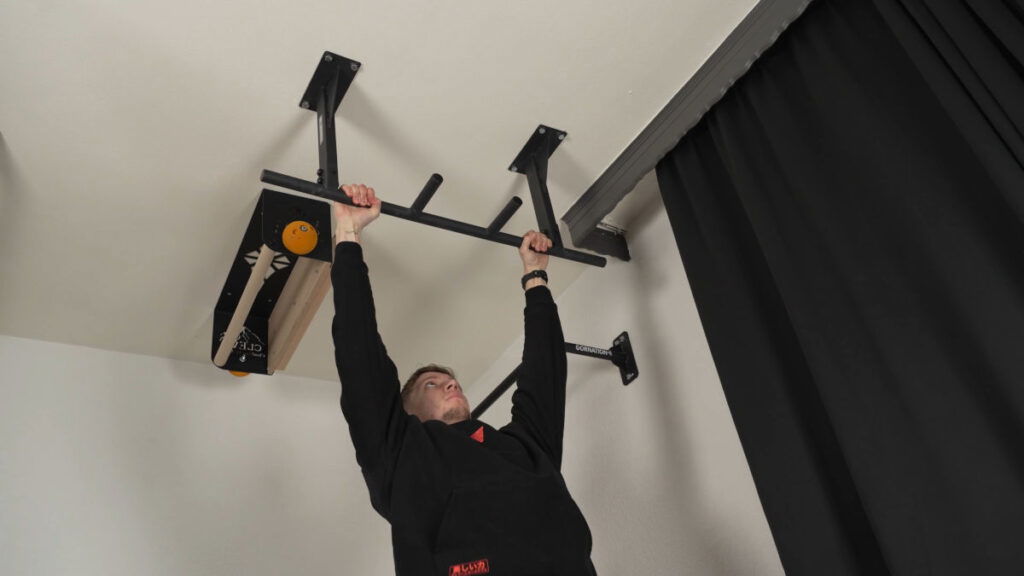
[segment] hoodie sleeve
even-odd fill
[[[374,508],[385,518],[390,518],[390,504],[388,496],[395,463],[408,423],[408,418],[400,399],[400,384],[396,367],[389,357],[378,332],[368,270],[363,258],[362,247],[355,242],[343,242],[336,245],[332,273],[332,281],[335,312],[332,327],[336,363],[341,384],[341,409],[347,422],[357,459],[367,483]]]
[[[567,374],[565,344],[557,308],[550,291],[546,286],[540,285],[525,291],[525,338],[522,362],[518,371],[517,388],[512,398],[512,421],[525,429],[547,453],[557,468],[561,466],[565,405],[565,394]]]

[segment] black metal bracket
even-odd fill
[[[614,339],[611,349],[604,349],[565,342],[565,352],[574,354],[609,360],[619,368],[623,386],[630,385],[638,376],[638,371],[628,332],[623,332]],[[478,418],[518,380],[519,365],[473,410],[470,416],[474,419]]]
[[[558,146],[565,138],[568,133],[541,124],[534,132],[512,163],[508,170],[526,175],[537,219],[539,230],[551,239],[555,247],[563,246],[557,222],[554,216],[546,183],[548,160]]]
[[[262,182],[350,205],[354,205],[346,194],[339,190],[338,161],[334,115],[356,74],[361,67],[361,63],[325,51],[300,103],[300,107],[317,112],[320,168],[317,173],[317,182],[312,182],[264,169],[260,178]],[[552,239],[554,245],[546,253],[551,256],[601,267],[606,266],[606,259],[600,256],[565,248],[562,242],[546,186],[547,159],[565,136],[564,132],[541,125],[517,157],[529,182],[539,229]],[[380,213],[519,248],[522,241],[521,237],[500,231],[523,202],[518,198],[513,197],[487,228],[481,227],[427,213],[423,210],[444,179],[438,174],[433,174],[411,207],[404,207],[383,201]]]
[[[344,96],[361,66],[359,62],[325,51],[300,102],[300,107],[316,112],[317,116],[319,159],[319,164],[317,184],[336,190],[339,185],[339,173],[336,141],[335,114]]]

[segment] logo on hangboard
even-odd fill
[[[261,359],[266,357],[266,345],[258,335],[246,327],[243,327],[232,349],[240,353],[238,360],[245,363],[249,358]],[[226,332],[222,332],[218,338],[218,342],[223,341]]]
[[[274,272],[289,267],[290,263],[286,256],[282,254],[276,254],[273,259],[265,274],[264,280],[270,277]],[[252,251],[244,256],[245,260],[252,269],[259,257],[259,251]]]

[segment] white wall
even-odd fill
[[[370,507],[338,406],[338,383],[282,376],[234,379],[211,366],[0,336],[0,575],[261,575],[394,574],[388,528]],[[602,576],[635,574],[723,576],[783,574],[730,417],[660,201],[654,196],[648,209],[632,225],[639,233],[629,238],[633,261],[588,271],[558,298],[566,337],[571,342],[607,348],[622,330],[630,331],[641,377],[623,389],[616,369],[606,361],[570,355],[564,473],[595,535],[594,560]],[[521,338],[498,359],[488,374],[466,389],[472,401],[478,401],[519,362]],[[496,426],[508,421],[508,394],[483,417]]]
[[[557,300],[566,341],[608,349],[617,335],[628,330],[641,376],[628,387],[622,386],[618,370],[608,361],[570,354],[563,473],[594,534],[594,564],[603,576],[628,574],[726,576],[782,575],[783,571],[708,349],[682,264],[660,199],[654,192],[630,227],[639,233],[628,236],[631,262],[610,259],[607,268],[587,270]],[[518,364],[523,350],[521,337],[471,389],[470,401],[477,402]],[[502,425],[509,420],[510,392],[481,417],[493,425]]]
[[[205,365],[0,336],[0,575],[261,575],[394,574],[387,524],[371,509],[338,406],[338,383],[285,376],[236,378]]]

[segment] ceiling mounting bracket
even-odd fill
[[[563,246],[557,222],[554,216],[546,183],[548,160],[558,146],[566,138],[566,132],[546,126],[540,125],[534,132],[514,160],[508,170],[526,175],[532,198],[539,230],[551,239],[555,248]]]

